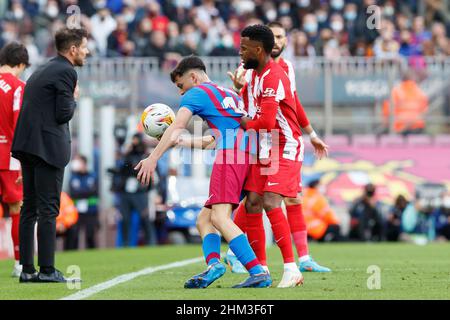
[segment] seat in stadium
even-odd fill
[[[377,145],[377,139],[376,135],[372,134],[363,134],[359,135],[353,135],[352,139],[352,143],[353,147],[357,148],[372,147],[376,147]]]
[[[434,145],[437,146],[450,146],[450,135],[448,134],[439,134],[435,136],[434,141]]]
[[[382,147],[401,147],[406,146],[404,137],[400,135],[382,135],[379,139],[379,145]]]
[[[408,135],[406,138],[406,142],[408,146],[412,147],[423,146],[432,146],[432,137],[428,135]]]

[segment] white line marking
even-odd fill
[[[197,258],[189,259],[155,267],[150,267],[134,272],[121,275],[114,278],[105,282],[103,282],[73,294],[60,299],[61,300],[79,300],[87,298],[93,295],[117,285],[131,280],[140,276],[151,274],[158,271],[170,269],[184,266],[204,261],[204,257],[199,257]]]

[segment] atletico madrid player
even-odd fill
[[[21,180],[21,170],[19,161],[11,157],[11,145],[15,128],[22,102],[23,94],[25,83],[18,78],[29,65],[29,56],[26,48],[21,44],[14,42],[4,46],[0,52],[0,161],[0,192],[3,202],[7,204],[12,221],[12,228],[11,232],[14,248],[15,265],[13,271],[12,276],[19,277],[22,270],[19,260],[19,215],[23,197],[23,192]]]

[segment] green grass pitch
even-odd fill
[[[194,299],[204,300],[209,299],[328,299],[450,299],[450,245],[437,243],[424,246],[397,243],[367,244],[342,243],[340,244],[312,244],[309,249],[317,261],[333,269],[332,273],[325,274],[315,273],[304,273],[305,283],[301,287],[286,289],[276,289],[282,274],[282,261],[278,248],[274,246],[268,249],[269,265],[274,283],[274,288],[256,289],[232,289],[231,286],[243,280],[246,276],[231,273],[228,269],[226,274],[207,289],[189,290],[183,288],[184,281],[205,268],[204,263],[196,263],[181,267],[160,271],[131,280],[95,294],[87,299],[169,299],[173,300]],[[81,268],[82,290],[124,274],[137,271],[152,266],[158,266],[201,256],[201,247],[196,245],[190,246],[172,246],[84,251],[58,253],[56,260],[58,268],[64,272],[69,265],[77,265]],[[0,300],[11,299],[58,299],[74,294],[78,290],[70,290],[63,284],[19,284],[17,279],[11,279],[12,261],[0,261]],[[369,290],[367,285],[369,277],[373,276],[368,270],[369,266],[377,266],[380,271],[380,289]],[[226,246],[222,244],[222,250],[226,250]]]

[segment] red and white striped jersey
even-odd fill
[[[275,141],[274,136],[269,133],[263,134],[260,138],[260,158],[269,158],[276,150],[280,157],[295,161],[303,161],[303,146],[300,127],[297,115],[297,106],[294,91],[293,93],[291,82],[287,74],[279,64],[271,60],[259,74],[254,71],[245,73],[248,80],[241,93],[249,116],[255,119],[247,123],[247,129],[262,130],[266,130],[269,132],[274,129],[278,131],[279,141]]]
[[[20,165],[19,161],[11,157],[11,149],[13,138],[15,128],[22,103],[23,94],[25,83],[10,73],[0,73],[0,151],[0,170],[20,170]]]

